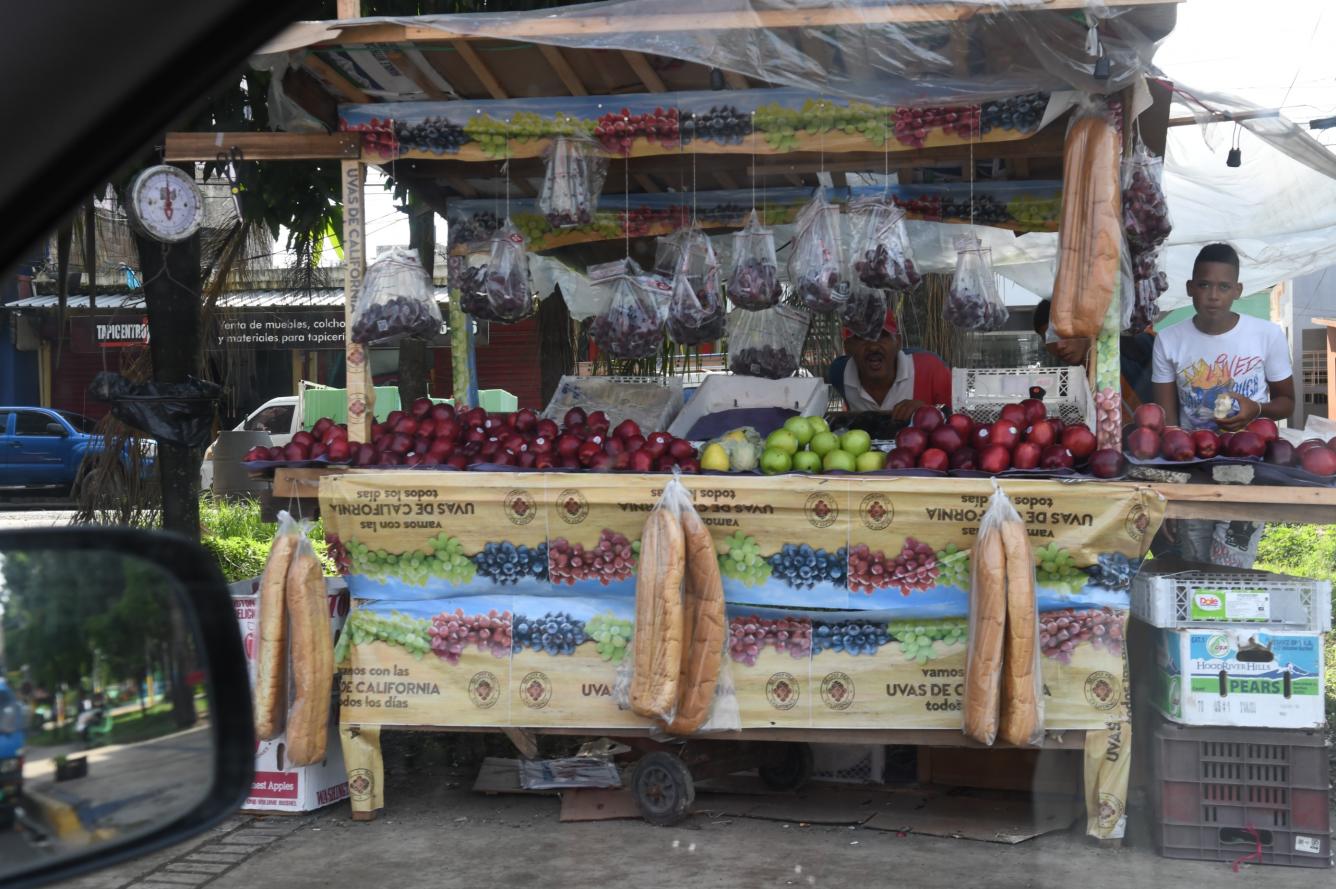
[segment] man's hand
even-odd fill
[[[907,399],[900,402],[893,407],[890,413],[892,419],[900,421],[909,421],[916,410],[926,404],[921,400]]]
[[[1249,423],[1261,415],[1261,404],[1235,392],[1229,394],[1238,401],[1239,407],[1238,412],[1228,417],[1216,421],[1220,429],[1231,432],[1236,432],[1244,428]]]

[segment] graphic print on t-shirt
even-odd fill
[[[1180,400],[1180,411],[1193,419],[1188,428],[1210,427],[1214,420],[1215,401],[1220,394],[1233,392],[1257,401],[1259,395],[1266,396],[1262,389],[1265,384],[1264,375],[1255,372],[1265,363],[1259,355],[1230,355],[1221,352],[1211,364],[1202,358],[1180,370],[1178,385]]]

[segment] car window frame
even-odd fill
[[[33,415],[43,418],[43,429],[52,422],[60,422],[64,425],[63,419],[59,419],[52,414],[40,410],[19,408],[13,412],[14,419],[13,425],[15,437],[39,438],[50,438],[55,439],[69,437],[68,428],[65,434],[59,435],[46,431],[42,433],[24,432],[20,430],[20,418],[26,415]]]

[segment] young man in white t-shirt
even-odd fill
[[[1237,252],[1227,244],[1211,244],[1199,251],[1187,289],[1196,311],[1195,317],[1158,333],[1154,347],[1152,377],[1154,400],[1164,408],[1167,425],[1178,425],[1186,430],[1207,429],[1234,432],[1261,416],[1283,422],[1294,410],[1294,389],[1289,347],[1282,329],[1273,323],[1234,312],[1231,305],[1242,293]],[[1250,568],[1262,525],[1249,522],[1221,522],[1188,520],[1165,525],[1165,536],[1171,538],[1184,559]],[[1215,419],[1216,401],[1223,394],[1231,398],[1230,416]]]

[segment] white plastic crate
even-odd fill
[[[1131,606],[1133,614],[1142,621],[1159,628],[1209,628],[1224,625],[1255,625],[1297,631],[1325,632],[1331,628],[1331,582],[1249,570],[1232,570],[1213,567],[1209,570],[1157,570],[1152,559],[1142,567],[1131,585]]]
[[[776,380],[733,374],[710,374],[704,381],[668,429],[673,436],[685,437],[702,417],[730,409],[776,407],[793,409],[803,416],[822,416],[826,411],[829,398],[827,385],[823,380],[809,376],[797,376]]]
[[[647,435],[653,431],[666,430],[683,407],[684,397],[681,380],[676,378],[616,376],[584,376],[564,375],[542,415],[559,423],[570,408],[579,406],[589,412],[601,410],[606,413],[613,428],[624,419],[634,420]]]
[[[856,784],[882,784],[885,767],[886,747],[879,745],[812,744],[813,762],[812,779],[819,781]]]
[[[1082,367],[1023,368],[955,368],[952,372],[952,412],[964,412],[977,421],[992,422],[997,419],[1003,406],[1029,398],[1031,387],[1038,386],[1045,390],[1044,402],[1049,416],[1056,416],[1068,424],[1085,423],[1094,428],[1095,415],[1094,402]]]

